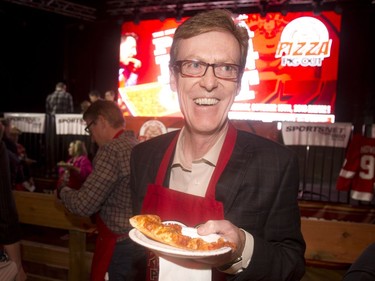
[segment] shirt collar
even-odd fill
[[[228,130],[226,127],[226,129],[222,131],[218,139],[214,145],[203,157],[199,159],[196,159],[192,162],[205,162],[214,166],[216,166],[219,156],[222,147]],[[171,166],[180,165],[183,169],[187,170],[191,170],[191,163],[187,163],[184,156],[182,147],[183,147],[184,138],[183,137],[185,133],[185,127],[183,127],[179,135],[176,147],[174,158]]]

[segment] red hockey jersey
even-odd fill
[[[338,190],[345,191],[351,190],[351,196],[353,199],[365,201],[372,201],[375,185],[375,138],[370,138],[357,134],[352,137],[352,139],[349,146],[344,163],[339,175],[336,186]]]

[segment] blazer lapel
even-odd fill
[[[224,206],[224,216],[230,211],[234,201],[242,182],[244,182],[244,178],[246,174],[247,168],[247,163],[251,158],[252,152],[247,150],[248,145],[243,146],[238,144],[242,143],[241,142],[241,134],[238,134],[237,141],[230,159],[220,178],[216,187],[216,200],[223,202]]]

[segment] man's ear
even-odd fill
[[[108,122],[102,115],[98,115],[97,119],[96,120],[97,125],[101,126],[105,126]]]

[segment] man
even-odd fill
[[[7,149],[2,139],[5,128],[1,121],[0,124],[0,280],[8,280],[23,281],[27,278],[22,265],[21,250],[21,231],[14,199],[12,193],[11,179],[10,172],[8,153]]]
[[[236,250],[227,255],[213,256],[198,260],[168,256],[159,250],[159,273],[157,274],[157,259],[150,253],[148,279],[154,281],[159,274],[159,280],[265,280],[269,281],[300,280],[304,273],[304,258],[305,244],[300,228],[300,216],[297,198],[299,181],[297,159],[294,153],[284,146],[244,131],[237,130],[228,120],[228,113],[241,86],[241,79],[246,61],[249,37],[245,28],[234,24],[230,14],[223,10],[213,10],[195,16],[187,20],[176,29],[170,53],[171,88],[178,93],[180,107],[184,117],[184,125],[181,131],[175,131],[139,144],[133,150],[131,161],[131,185],[135,213],[157,214],[164,220],[178,221],[190,226],[200,225],[197,234],[204,235],[215,233],[238,245]]]
[[[101,96],[100,92],[96,90],[91,90],[93,91],[90,91],[88,95],[89,97],[90,102],[93,103],[99,100],[103,100],[103,98]]]
[[[125,131],[125,121],[119,108],[116,104],[110,101],[98,100],[91,105],[83,114],[83,118],[87,124],[86,131],[90,133],[93,141],[100,147],[93,161],[93,170],[79,190],[75,190],[66,186],[62,186],[57,189],[57,195],[68,210],[75,214],[83,216],[91,216],[96,214],[96,222],[98,229],[98,236],[92,265],[91,280],[103,281],[107,271],[111,281],[128,280],[131,266],[133,242],[128,238],[129,224],[129,218],[132,214],[132,208],[129,185],[130,177],[130,170],[129,163],[131,150],[136,143],[136,139]]]
[[[104,95],[104,99],[107,100],[115,102],[117,102],[116,93],[114,90],[109,90],[107,91],[106,91]]]
[[[51,94],[47,96],[45,105],[47,114],[46,119],[46,137],[49,141],[46,145],[46,152],[48,156],[47,158],[48,166],[52,168],[48,173],[55,174],[55,168],[54,164],[56,163],[55,154],[54,150],[57,146],[56,129],[55,114],[73,113],[74,109],[72,95],[66,91],[66,84],[62,82],[56,83],[55,91]]]
[[[0,121],[4,127],[4,133],[2,139],[7,149],[9,160],[11,175],[11,183],[14,189],[25,189],[31,192],[35,191],[35,187],[33,179],[31,176],[30,165],[35,162],[35,161],[27,157],[25,148],[18,142],[18,138],[21,133],[19,129],[13,126],[11,120],[6,118],[1,118]]]
[[[62,82],[60,82],[56,84],[56,86],[55,91],[51,94],[47,96],[46,101],[46,112],[50,114],[67,113],[71,113],[74,111],[72,95],[66,91],[66,84]]]
[[[119,87],[133,86],[137,84],[138,74],[136,73],[142,65],[141,61],[135,57],[137,54],[137,44],[138,36],[134,33],[127,33],[122,35],[121,39],[120,48],[120,58],[119,81]]]

